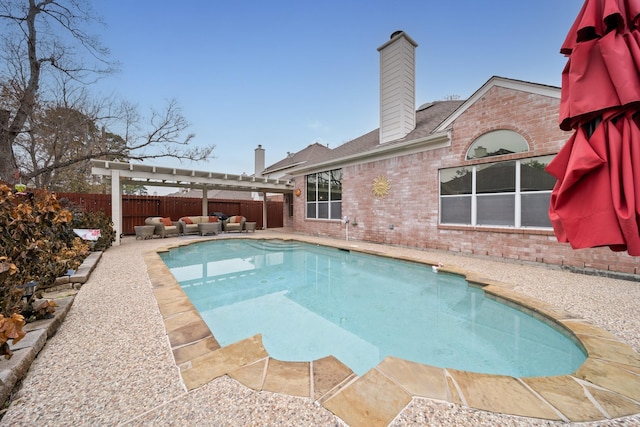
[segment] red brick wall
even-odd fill
[[[552,231],[536,230],[514,230],[480,227],[438,226],[439,186],[438,170],[442,168],[483,163],[482,160],[466,161],[465,155],[472,142],[484,133],[498,129],[510,129],[522,135],[529,144],[531,152],[498,157],[490,160],[504,160],[557,153],[571,134],[559,130],[557,120],[560,99],[494,86],[454,121],[450,147],[378,161],[343,167],[343,200],[342,213],[358,223],[350,225],[349,234],[351,239],[414,247],[439,249],[463,253],[484,255],[552,264],[640,274],[640,258],[633,258],[624,253],[615,253],[606,248],[572,250],[569,245],[558,243]],[[295,197],[293,225],[295,231],[316,235],[345,238],[345,226],[341,221],[305,220],[305,176],[298,176],[295,184],[302,192],[301,197]],[[389,194],[383,198],[373,197],[371,186],[376,177],[387,177],[391,186]]]

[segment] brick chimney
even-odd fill
[[[262,172],[264,171],[265,167],[265,151],[260,144],[255,150],[255,161],[254,159],[255,167],[254,176],[257,177],[262,177]]]
[[[380,55],[380,144],[404,137],[415,128],[415,50],[417,43],[402,31],[396,31],[391,35],[390,40],[378,48]]]

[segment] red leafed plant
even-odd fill
[[[21,340],[27,333],[22,329],[26,323],[24,318],[21,314],[15,313],[6,319],[1,313],[0,316],[0,341],[2,344],[0,347],[0,354],[4,354],[5,359],[11,358],[12,354],[9,345],[9,340],[12,339],[12,343],[14,344]]]
[[[15,343],[24,336],[23,327],[25,323],[24,313],[37,319],[39,315],[46,316],[52,313],[54,304],[34,308],[37,293],[25,294],[28,284],[37,283],[37,289],[44,289],[54,284],[56,278],[62,276],[69,269],[76,269],[89,252],[89,245],[75,236],[71,227],[72,215],[68,210],[61,207],[54,194],[44,190],[13,192],[8,185],[0,183],[0,355],[10,356],[8,340],[13,339]]]

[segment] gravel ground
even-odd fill
[[[127,236],[121,244],[106,251],[90,279],[80,290],[66,319],[35,360],[1,423],[8,426],[99,426],[124,425],[309,426],[345,426],[341,421],[320,405],[310,400],[251,390],[227,377],[221,377],[194,391],[186,391],[174,362],[159,311],[148,280],[142,253],[179,240],[173,239],[137,241]],[[425,252],[428,259],[466,269],[494,279],[514,284],[516,290],[564,309],[610,331],[640,352],[640,283],[578,274],[537,266],[461,256],[442,252]],[[560,423],[495,414],[426,399],[416,399],[392,422],[391,426],[496,426],[554,426]],[[604,422],[575,424],[585,426],[640,426],[640,415]]]

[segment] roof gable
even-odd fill
[[[458,108],[448,117],[440,123],[440,124],[433,132],[443,131],[450,127],[455,120],[480,99],[493,87],[499,87],[526,92],[559,99],[561,95],[561,89],[558,87],[534,83],[501,77],[497,76],[493,76]]]

